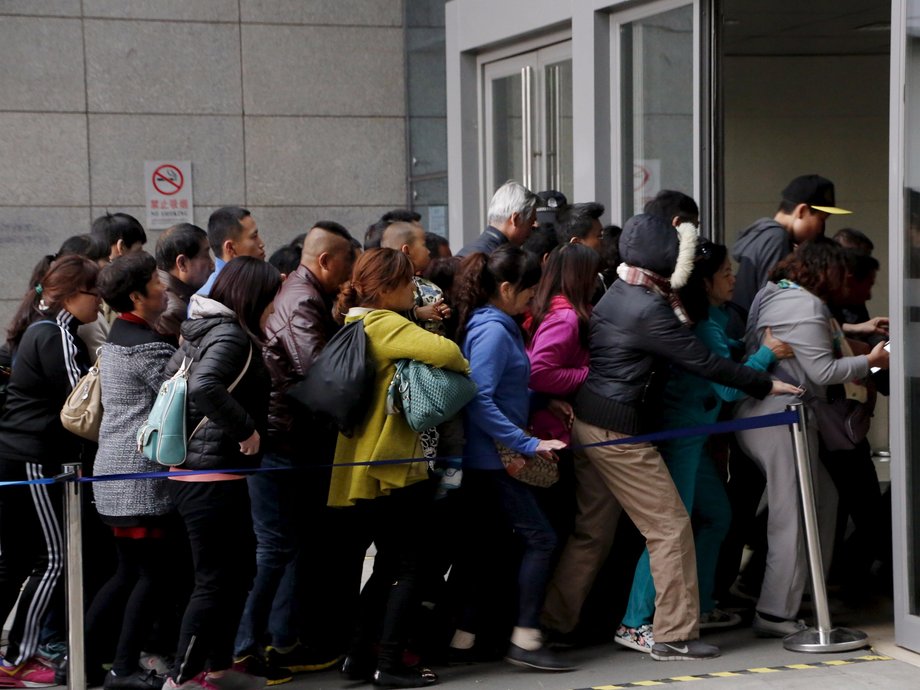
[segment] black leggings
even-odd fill
[[[189,482],[169,480],[170,495],[185,524],[193,557],[195,582],[192,594],[182,620],[175,663],[171,676],[178,685],[206,670],[219,671],[232,667],[234,642],[245,603],[256,569],[255,546],[247,482],[243,480]]]
[[[426,533],[433,496],[433,486],[428,480],[402,488],[393,489],[390,494],[366,501],[359,501],[356,508],[372,527],[372,535],[377,551],[373,572],[361,592],[357,626],[349,655],[365,658],[375,642],[379,642],[377,661],[379,668],[387,671],[399,666],[417,596],[416,590],[421,550],[428,541]]]
[[[116,675],[127,675],[137,670],[141,651],[163,597],[170,572],[170,561],[165,539],[159,538],[136,539],[121,537],[115,539],[118,558],[118,566],[116,572],[95,596],[86,617],[87,668],[100,667],[109,656],[103,648],[107,631],[120,624],[120,632],[112,669]]]

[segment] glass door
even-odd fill
[[[504,59],[486,63],[483,70],[484,174],[484,199],[490,198],[495,189],[508,179],[515,179],[534,191],[557,189],[571,199],[573,194],[572,77],[571,43],[567,41]]]
[[[915,354],[920,345],[920,0],[894,0],[892,4],[891,40],[891,84],[890,219],[889,242],[891,334],[891,392],[890,411],[894,591],[896,643],[920,653],[920,422],[920,361]]]
[[[543,114],[540,150],[544,151],[541,169],[542,177],[534,191],[549,189],[560,191],[573,202],[573,101],[571,43],[564,43],[538,51],[537,61],[542,73],[538,86]]]
[[[676,189],[699,199],[700,179],[699,56],[699,20],[696,0],[663,0],[611,15],[612,137],[613,217],[625,219],[641,211],[645,203],[662,189]]]

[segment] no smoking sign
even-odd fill
[[[180,223],[193,223],[192,178],[190,161],[145,161],[146,216],[148,229],[164,229]]]
[[[184,176],[179,168],[171,164],[165,164],[158,167],[153,174],[152,183],[155,190],[161,194],[169,196],[176,194],[182,189],[184,182]]]

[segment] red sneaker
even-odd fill
[[[55,670],[32,658],[17,666],[8,666],[0,663],[0,687],[25,688],[38,688],[55,686]]]
[[[186,681],[178,685],[173,678],[167,678],[161,690],[217,690],[215,686],[208,682],[206,678],[208,672],[201,672],[193,678]]]

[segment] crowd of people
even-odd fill
[[[747,430],[734,437],[698,435],[654,443],[631,441],[636,435],[769,414],[797,401],[806,405],[824,557],[855,580],[884,561],[882,502],[866,436],[877,392],[887,391],[887,318],[870,318],[866,306],[879,266],[866,235],[852,228],[825,238],[825,219],[839,213],[830,180],[806,174],[784,188],[776,214],[743,230],[732,250],[701,237],[698,205],[684,193],[664,190],[621,227],[601,224],[605,208],[506,182],[489,201],[487,229],[454,256],[446,239],[426,232],[415,212],[394,209],[369,226],[361,242],[336,221],[320,221],[267,258],[255,217],[240,206],[219,208],[204,229],[185,223],[161,232],[151,256],[142,224],[125,213],[106,214],[38,263],[6,334],[0,444],[0,481],[46,480],[74,461],[94,478],[84,509],[86,680],[110,690],[252,690],[336,666],[345,677],[385,687],[422,687],[439,681],[433,666],[501,659],[536,672],[572,670],[565,648],[602,638],[661,660],[713,658],[721,651],[700,639],[701,630],[751,624],[758,635],[781,637],[805,628],[799,613],[808,574],[791,443],[785,427]],[[62,579],[64,556],[61,486],[38,482],[0,489],[0,620],[16,610],[0,665],[0,686],[41,688],[66,681],[68,670]],[[348,429],[290,394],[345,331],[363,333],[368,380],[361,417]],[[461,412],[418,432],[392,399],[406,360],[471,378],[477,393]],[[164,469],[141,452],[137,437],[165,380],[187,371],[186,460],[166,479],[125,480],[124,476]],[[61,406],[91,367],[99,369],[103,413],[96,444],[62,427]],[[362,588],[362,568],[370,544],[376,548],[372,574]],[[743,546],[756,553],[740,575]]]

